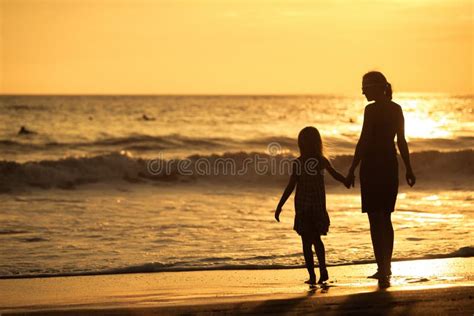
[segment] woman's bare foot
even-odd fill
[[[390,281],[390,276],[383,276],[378,279],[378,284],[379,288],[384,289],[385,289],[391,286]]]
[[[372,275],[367,277],[367,278],[374,279],[379,279],[385,277],[389,277],[393,274],[392,273],[390,270],[387,274],[385,274],[379,271],[376,272],[376,273]]]
[[[381,276],[381,274],[378,270],[376,273],[372,275],[367,277],[367,278],[372,279],[379,279]]]

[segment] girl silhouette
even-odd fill
[[[346,180],[354,187],[354,170],[361,161],[360,174],[362,212],[368,213],[372,243],[378,268],[376,273],[368,278],[377,278],[381,284],[388,286],[391,273],[391,262],[393,249],[394,235],[391,219],[391,214],[394,210],[398,189],[398,165],[394,138],[397,134],[397,144],[406,169],[406,181],[412,187],[415,183],[416,179],[411,167],[408,147],[404,133],[404,117],[401,107],[396,103],[392,101],[392,90],[384,75],[379,72],[374,71],[364,74],[362,84],[362,92],[366,97],[368,101],[375,101],[365,107],[363,127],[355,152],[352,164]]]
[[[349,184],[344,177],[333,168],[328,159],[323,156],[323,145],[319,131],[314,127],[306,127],[300,131],[298,138],[298,144],[300,151],[300,156],[293,162],[293,170],[288,184],[283,194],[275,212],[275,218],[279,223],[279,216],[286,201],[293,191],[296,185],[295,204],[295,216],[293,229],[301,236],[305,262],[309,275],[309,280],[304,282],[311,285],[316,285],[316,276],[314,270],[314,259],[312,250],[312,246],[314,245],[319,264],[320,276],[317,284],[322,284],[329,279],[325,258],[325,248],[320,235],[326,235],[329,228],[330,222],[326,207],[324,176],[323,171],[326,170],[337,180],[343,183],[349,188]]]

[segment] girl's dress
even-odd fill
[[[324,170],[321,166],[321,161],[315,158],[310,158],[318,161],[316,172],[307,172],[305,165],[306,160],[299,157],[295,163],[293,171],[297,178],[295,198],[295,217],[293,229],[301,236],[307,236],[326,235],[328,231],[330,224],[329,216],[326,209],[325,189],[324,180]]]
[[[364,119],[363,135],[366,149],[362,155],[360,171],[361,196],[362,204],[362,212],[393,212],[394,210],[398,191],[398,169],[397,154],[394,141],[394,138],[398,129],[403,128],[403,115],[401,107],[397,104],[392,102],[388,104],[380,104],[372,103],[367,106]]]

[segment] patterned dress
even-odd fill
[[[308,173],[305,167],[306,160],[299,157],[295,162],[293,172],[297,179],[295,199],[295,217],[293,229],[301,236],[305,235],[307,236],[326,235],[328,231],[330,223],[329,216],[326,209],[325,189],[324,180],[324,170],[321,163],[318,163],[317,170]],[[315,158],[310,158],[312,159],[320,162]]]

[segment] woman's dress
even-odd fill
[[[364,124],[361,136],[362,146],[363,150],[361,158],[360,176],[362,207],[362,212],[393,212],[395,207],[396,200],[398,192],[398,171],[397,152],[395,147],[394,138],[398,130],[403,129],[404,121],[401,107],[395,103],[391,102],[384,104],[371,103],[367,106],[364,115]]]

